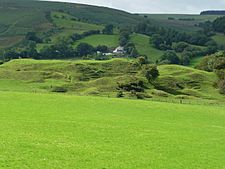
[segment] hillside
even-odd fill
[[[201,23],[208,21],[212,21],[221,15],[197,15],[179,14],[139,14],[142,16],[146,17],[156,24],[162,26],[178,30],[179,31],[191,32],[201,30],[201,28],[197,26]]]
[[[54,24],[50,18],[51,12],[56,12],[60,11],[64,13],[67,13],[80,20],[97,24],[113,24],[118,26],[122,24],[123,25],[133,25],[143,20],[141,17],[126,12],[108,8],[77,4],[66,3],[52,2],[39,1],[31,0],[1,0],[0,5],[1,6],[0,11],[1,15],[0,18],[0,48],[9,47],[16,44],[22,41],[27,32],[35,31],[33,32],[41,33],[50,31],[55,28],[58,24],[62,24],[62,22]],[[110,17],[113,15],[115,17]],[[73,28],[76,29],[76,27]]]
[[[115,59],[107,61],[68,61],[52,60],[40,61],[26,59],[14,60],[0,66],[0,91],[40,92],[42,93],[61,92],[70,94],[99,96],[116,97],[118,92],[118,84],[124,84],[128,85],[131,83],[137,83],[143,80],[145,88],[144,91],[140,93],[145,99],[151,99],[166,101],[173,100],[178,101],[182,99],[189,101],[208,100],[208,101],[223,100],[224,96],[219,94],[218,89],[214,88],[214,84],[217,80],[217,76],[213,73],[210,73],[182,66],[174,65],[163,65],[158,67],[160,75],[157,81],[155,87],[149,84],[142,73],[142,69],[135,61],[124,59]],[[124,91],[124,97],[130,98],[134,98],[137,96],[131,94],[130,91]]]
[[[164,53],[164,51],[159,50],[155,48],[154,48],[152,43],[148,43],[150,42],[150,37],[145,35],[139,34],[135,34],[131,35],[131,43],[132,41],[135,45],[139,54],[142,55],[146,55],[150,61],[154,62],[158,60]]]
[[[205,11],[201,12],[201,15],[225,15],[225,11],[223,10],[207,10],[209,11]]]

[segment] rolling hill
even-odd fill
[[[70,26],[76,25],[76,22],[71,23],[70,21],[64,22],[59,19],[56,23],[52,23],[51,13],[58,12],[64,13],[64,16],[68,14],[73,17],[83,21],[82,26],[92,28],[92,24],[113,24],[118,26],[121,25],[134,25],[138,22],[142,21],[144,19],[139,16],[122,11],[117,10],[108,8],[78,4],[67,3],[51,2],[31,0],[1,0],[0,5],[0,14],[1,12],[0,21],[0,48],[4,48],[12,46],[17,44],[22,41],[27,32],[31,32],[33,31],[39,33],[47,32],[55,29],[57,25],[61,27],[61,24],[67,24]],[[81,27],[74,27],[73,31],[77,28],[79,31]],[[78,25],[82,25],[79,22]],[[89,25],[88,23],[93,23]],[[115,16],[112,18],[111,16]]]
[[[135,61],[128,59],[114,59],[106,61],[74,61],[52,60],[39,61],[27,59],[20,59],[11,61],[0,66],[0,91],[10,91],[51,93],[54,92],[82,95],[116,97],[118,90],[118,84],[125,84],[134,83],[140,81],[144,81],[145,89],[142,96],[148,99],[167,101],[172,100],[176,102],[182,99],[189,101],[193,100],[193,102],[206,101],[222,101],[225,97],[219,93],[218,89],[214,87],[214,83],[218,80],[216,74],[177,65],[162,65],[158,67],[160,75],[156,83],[155,87],[149,84],[142,73],[142,69]],[[124,91],[124,97],[131,98],[136,98],[128,91]]]
[[[195,31],[201,30],[201,28],[197,26],[201,23],[208,21],[213,21],[213,20],[222,15],[197,15],[179,14],[140,14],[140,16],[150,19],[151,21],[157,25],[158,25],[174,29],[178,31],[184,31],[189,33]]]

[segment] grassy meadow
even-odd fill
[[[175,58],[180,65],[158,63],[165,51],[156,49],[151,40],[154,35],[164,33],[163,40],[159,37],[161,47],[168,43],[170,49],[181,39],[188,42],[190,47],[195,47],[201,49],[207,49],[205,44],[194,42],[189,42],[186,36],[172,37],[170,31],[166,31],[167,27],[189,34],[203,29],[198,26],[202,22],[215,20],[218,16],[214,15],[146,14],[133,14],[119,10],[102,7],[79,4],[25,0],[0,0],[0,129],[0,169],[117,169],[225,169],[225,101],[225,96],[222,92],[224,81],[218,77],[215,71],[209,72],[201,70],[195,68],[204,56],[199,56],[203,51],[187,48],[195,57],[190,58],[190,65],[182,67],[186,58],[182,56],[181,50],[176,50],[179,58]],[[93,46],[104,45],[111,51],[121,44],[121,39],[128,44],[133,43],[135,47],[131,48],[123,55],[112,55],[109,59],[99,54],[94,49],[87,54],[83,54],[86,48],[80,50],[76,48],[79,43],[86,43]],[[225,35],[216,32],[212,38],[221,50],[225,43]],[[173,58],[166,58],[163,63],[175,63]],[[137,58],[129,56],[135,49],[138,51]],[[112,24],[115,29],[110,31],[106,30],[108,24]],[[132,28],[129,37],[125,35],[127,28]],[[54,46],[43,52],[43,48],[54,45]],[[157,71],[151,64],[157,63]],[[72,34],[81,34],[76,39]],[[98,33],[87,34],[98,29]],[[50,58],[56,58],[59,60],[46,60]],[[139,56],[147,56],[147,60]]]
[[[180,14],[141,14],[141,16],[147,16],[150,20],[154,20],[154,23],[159,24],[157,25],[163,26],[181,31],[190,32],[197,31],[201,29],[197,26],[200,22],[201,23],[208,21],[212,21],[216,19],[220,15],[198,15]]]
[[[138,168],[146,169],[148,168],[157,169],[162,168],[173,169],[177,168],[191,169],[196,168],[213,169],[223,169],[225,161],[224,151],[225,145],[224,143],[225,113],[224,107],[216,106],[184,105],[120,99],[112,99],[51,94],[39,94],[8,92],[0,92],[0,105],[1,109],[0,116],[0,125],[1,129],[0,136],[1,141],[0,146],[0,168],[83,168],[125,168],[129,169]]]
[[[131,43],[132,41],[135,45],[140,55],[146,55],[150,61],[155,62],[157,60],[163,55],[164,51],[159,50],[153,47],[153,44],[150,43],[150,37],[145,35],[139,34],[132,34],[131,37]]]
[[[105,35],[101,34],[99,35],[92,35],[80,40],[76,42],[75,42],[74,46],[76,46],[80,43],[87,43],[95,47],[97,47],[99,45],[105,45],[110,48],[114,48],[118,46],[119,44],[119,35]]]

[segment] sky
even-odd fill
[[[113,8],[120,9],[133,13],[169,13],[190,14],[199,14],[201,11],[206,10],[225,10],[225,0],[47,0],[50,1],[60,1],[76,3],[88,4],[100,6],[104,6]]]

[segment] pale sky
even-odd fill
[[[204,10],[225,10],[225,0],[47,0],[50,1],[60,1],[76,3],[88,4],[100,6],[104,6],[123,10],[134,13],[178,13],[193,14],[197,14]]]

